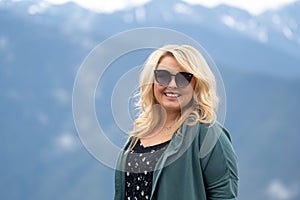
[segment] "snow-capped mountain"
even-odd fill
[[[192,5],[179,1],[168,0],[164,1],[153,0],[145,5],[115,12],[110,14],[96,13],[82,8],[72,3],[54,6],[38,1],[0,1],[0,128],[0,156],[1,160],[0,173],[0,199],[71,199],[113,199],[113,171],[102,165],[91,157],[80,142],[74,125],[71,104],[71,98],[74,81],[78,68],[90,51],[100,42],[121,31],[139,27],[154,26],[174,29],[188,35],[198,41],[212,57],[222,74],[227,96],[227,115],[225,125],[231,133],[234,146],[239,157],[240,175],[240,199],[299,199],[300,195],[299,187],[300,183],[299,170],[300,165],[298,153],[299,149],[300,114],[298,110],[300,85],[300,5],[299,1],[276,10],[270,10],[255,17],[243,10],[223,5],[211,9],[201,6]],[[107,72],[113,74],[107,84],[99,84],[102,96],[96,99],[97,115],[113,141],[120,138],[119,131],[113,121],[109,100],[101,97],[110,97],[114,84],[124,71],[143,62],[149,52],[142,52],[138,54],[128,55],[113,65],[122,64],[122,69],[114,68]]]
[[[102,14],[92,12],[81,8],[74,4],[70,3],[58,6],[51,6],[42,2],[29,1],[13,2],[7,1],[0,4],[3,11],[7,11],[14,12],[16,16],[47,26],[54,27],[89,49],[96,45],[103,37],[111,35],[130,28],[146,26],[160,26],[174,29],[185,33],[198,40],[205,48],[207,41],[215,41],[213,46],[208,44],[208,49],[216,59],[235,67],[242,67],[246,69],[286,76],[300,76],[300,68],[297,64],[300,58],[300,32],[299,17],[300,3],[299,1],[278,10],[271,10],[257,16],[253,16],[243,10],[223,5],[210,9],[200,6],[190,5],[181,1],[163,1],[154,0],[142,6],[116,12],[112,14]],[[290,60],[290,66],[285,66],[285,68],[273,68],[278,62],[276,54],[285,54],[286,59]],[[233,55],[226,57],[217,45],[232,49]],[[263,63],[253,61],[252,56],[259,58]],[[239,45],[231,44],[238,40]],[[264,62],[264,57],[268,58],[268,62]],[[241,59],[233,59],[234,55]],[[210,49],[214,46],[215,49]]]

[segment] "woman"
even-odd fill
[[[167,45],[153,52],[149,57],[140,76],[140,99],[138,103],[141,112],[135,121],[134,128],[123,151],[120,155],[115,174],[115,199],[122,200],[144,199],[161,200],[174,200],[237,199],[238,178],[237,159],[231,143],[229,133],[216,122],[216,112],[218,101],[216,93],[216,84],[214,76],[202,55],[193,47],[186,45]]]

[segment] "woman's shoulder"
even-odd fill
[[[201,148],[200,149],[200,157],[204,157],[209,154],[212,150],[216,148],[225,149],[232,149],[232,144],[231,137],[229,132],[221,123],[217,122],[210,124],[198,123],[197,125],[199,130],[198,137]]]
[[[230,140],[228,141],[231,141],[231,137],[229,131],[219,122],[218,121],[211,123],[207,123],[197,122],[197,124],[196,124],[199,134],[200,137],[208,137],[208,135],[211,137],[220,137],[221,135],[224,136]]]
[[[122,149],[123,149],[123,151],[129,150],[128,149],[129,147],[133,145],[132,144],[136,141],[136,137],[132,136],[128,136],[128,137]]]

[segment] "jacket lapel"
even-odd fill
[[[199,131],[199,126],[198,125],[194,126],[190,126],[185,123],[184,123],[177,132],[173,135],[171,140],[167,148],[158,161],[153,176],[152,188],[151,197],[152,197],[154,193],[161,173],[164,167],[170,164],[178,159],[187,149],[191,144],[195,137]]]

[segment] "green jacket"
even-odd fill
[[[238,187],[238,177],[237,158],[232,146],[229,134],[220,124],[216,123],[211,126],[202,123],[198,123],[192,127],[184,123],[177,132],[173,136],[167,148],[160,158],[156,166],[153,176],[151,200],[215,200],[219,199],[225,200],[229,200],[237,199]],[[126,154],[122,151],[120,154],[115,172],[115,200],[124,200],[125,190],[125,172]],[[131,137],[123,150],[126,150],[133,140]]]

